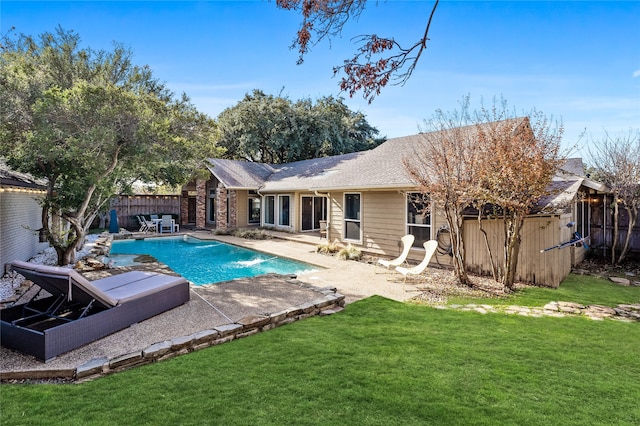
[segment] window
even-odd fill
[[[320,229],[320,220],[326,220],[327,213],[326,202],[326,198],[319,196],[303,196],[301,199],[301,222],[302,230],[305,231]]]
[[[275,196],[264,196],[265,203],[264,224],[275,225]]]
[[[589,236],[590,232],[590,210],[588,200],[588,196],[583,193],[579,193],[575,211],[575,216],[574,220],[576,223],[574,230],[579,233],[581,237]]]
[[[286,195],[282,195],[278,197],[279,201],[279,218],[278,225],[283,226],[290,226],[290,196]]]
[[[344,207],[344,238],[348,240],[352,240],[361,241],[361,198],[360,194],[345,194]]]
[[[248,223],[253,224],[260,222],[261,206],[261,202],[260,198],[256,197],[250,197],[248,200]]]
[[[208,220],[211,224],[216,222],[216,211],[215,207],[216,191],[214,190],[210,190],[208,199],[209,203],[209,206],[208,213],[209,211]]]
[[[413,247],[423,248],[423,243],[431,239],[431,205],[430,198],[428,195],[420,193],[407,193],[407,232],[415,237]]]

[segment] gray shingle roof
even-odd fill
[[[46,180],[35,178],[31,175],[13,170],[6,164],[5,159],[0,158],[0,184],[13,186],[35,188],[42,188],[46,187]]]
[[[328,157],[324,157],[285,164],[273,165],[274,172],[269,176],[262,189],[266,191],[309,190],[316,190],[324,185],[324,182],[329,181],[335,176],[340,175],[358,158],[367,154],[370,151],[365,151]]]
[[[403,160],[411,154],[413,147],[420,139],[420,135],[409,136],[391,139],[371,150],[360,153],[351,160],[343,165],[338,172],[328,175],[321,181],[317,181],[315,189],[322,190],[352,189],[389,188],[399,188],[414,187],[415,183],[410,179],[403,164]]]
[[[564,164],[560,168],[561,171],[572,174],[578,176],[585,176],[584,166],[583,162],[581,158],[568,158]]]
[[[411,189],[417,186],[409,176],[404,165],[405,160],[411,161],[415,156],[415,149],[424,140],[424,133],[408,136],[390,139],[372,150],[285,164],[271,165],[228,160],[210,159],[212,173],[230,188],[258,189],[264,192],[305,191],[321,191],[381,189]],[[581,158],[573,158],[566,161],[549,187],[552,193],[538,202],[539,209],[554,208],[562,208],[575,197],[581,185],[600,190],[605,190],[604,186],[585,177],[583,164]],[[475,132],[476,126],[468,126],[461,131]],[[517,123],[528,124],[525,118],[512,119]]]
[[[257,189],[262,187],[274,170],[272,166],[268,164],[251,162],[220,159],[209,158],[207,166],[213,175],[225,185],[228,189]]]

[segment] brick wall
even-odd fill
[[[187,225],[188,223],[188,191],[183,189],[182,194],[180,201],[180,225]]]
[[[6,264],[14,260],[26,261],[46,248],[48,243],[39,243],[38,230],[42,227],[41,216],[41,208],[36,199],[39,195],[35,192],[15,191],[0,187],[0,275],[4,274]]]
[[[206,205],[207,201],[206,184],[206,180],[198,179],[196,181],[196,193],[197,191],[196,200],[196,227],[202,229],[206,228]]]
[[[237,226],[237,192],[234,190],[229,190],[229,227],[236,230]]]
[[[227,230],[227,191],[225,187],[220,184],[216,189],[216,190],[216,228],[220,230]]]

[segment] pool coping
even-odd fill
[[[34,380],[54,382],[57,377],[67,381],[78,381],[98,377],[138,365],[147,364],[210,346],[261,332],[311,316],[331,314],[342,310],[345,305],[372,295],[376,295],[399,301],[408,300],[415,294],[389,278],[389,274],[381,271],[373,265],[341,260],[337,258],[316,253],[314,241],[308,242],[294,241],[284,238],[275,237],[269,240],[247,240],[227,235],[221,235],[208,231],[184,232],[202,240],[217,240],[308,263],[322,268],[317,273],[299,276],[295,279],[290,279],[289,283],[311,289],[318,293],[318,297],[309,296],[310,301],[292,303],[289,308],[251,320],[244,317],[234,322],[221,321],[199,329],[193,328],[184,334],[178,333],[158,338],[156,342],[141,349],[134,345],[132,350],[125,349],[117,355],[104,357],[99,352],[94,356],[83,356],[81,362],[59,363],[58,369],[40,363],[37,368],[7,368],[0,372],[0,380],[5,383]],[[227,332],[227,325],[234,329],[233,333],[222,336],[218,328],[223,327],[223,334]],[[108,244],[103,243],[98,246],[104,251],[108,250]],[[158,270],[164,273],[172,273],[168,268]],[[287,316],[280,322],[283,312]]]
[[[245,316],[237,321],[154,343],[144,348],[109,357],[96,357],[74,368],[32,369],[0,372],[0,381],[5,382],[45,382],[56,381],[80,383],[139,366],[162,361],[203,349],[246,337],[310,317],[331,315],[342,310],[345,304],[345,296],[337,292],[335,288],[316,288],[289,278],[289,283],[304,286],[320,294],[317,299],[267,315],[254,314]]]

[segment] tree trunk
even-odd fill
[[[75,264],[75,246],[68,246],[70,247],[66,247],[63,251],[61,255],[59,252],[59,260],[58,264],[61,266],[72,264]]]
[[[495,281],[499,282],[501,278],[499,273],[499,269],[496,264],[493,255],[488,239],[487,231],[483,228],[482,221],[482,211],[480,208],[478,211],[478,222],[479,228],[482,234],[489,257],[491,268],[492,275]]]
[[[102,214],[99,214],[100,221],[99,222],[99,228],[102,229],[106,228],[106,220],[108,216],[108,214],[104,213],[100,213]],[[92,219],[91,222],[93,221]]]
[[[450,228],[453,259],[454,272],[459,283],[471,287],[472,285],[469,279],[464,261],[465,257],[463,240],[464,222],[462,217],[457,210],[445,207],[445,215]]]
[[[521,232],[524,222],[524,216],[517,212],[512,212],[511,214],[505,217],[505,245],[504,249],[505,253],[504,260],[504,271],[503,284],[505,292],[512,292],[514,288],[515,279],[518,260],[519,250],[521,242]]]
[[[628,214],[628,226],[623,247],[617,261],[618,264],[622,263],[625,259],[628,252],[630,239],[637,220],[637,212],[638,214],[637,208],[632,206],[630,207],[625,207]]]
[[[619,232],[619,213],[618,204],[617,199],[618,201],[618,196],[617,192],[614,192],[613,209],[614,209],[613,224],[613,232],[611,248],[611,264],[616,264],[616,249],[618,240]]]

